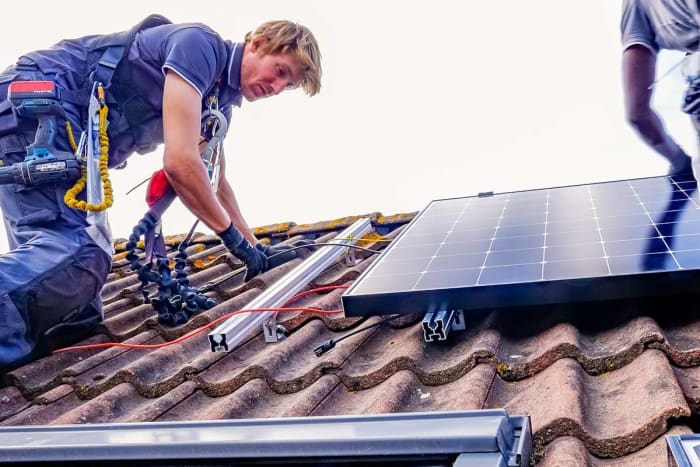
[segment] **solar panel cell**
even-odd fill
[[[548,262],[545,264],[543,278],[545,280],[556,280],[576,278],[582,278],[598,276],[605,276],[610,273],[608,263],[606,259],[598,257],[599,258],[584,258],[567,261],[560,261]]]
[[[508,250],[518,250],[536,248],[540,248],[545,245],[545,236],[544,233],[539,235],[511,237],[497,238],[499,237],[494,238],[491,245],[491,250],[497,251]]]
[[[549,246],[545,249],[544,258],[547,261],[569,261],[581,258],[597,258],[605,255],[605,251],[602,243],[598,241],[599,242],[578,244],[574,246],[569,245],[559,246]]]
[[[440,271],[469,268],[479,268],[484,265],[487,258],[487,253],[485,252],[470,254],[461,254],[440,256],[434,257],[427,266],[427,271]]]
[[[648,238],[629,240],[608,241],[604,243],[606,253],[611,257],[620,256],[635,255],[643,253],[660,253],[668,251],[668,247],[661,237],[655,237],[651,238]]]
[[[513,265],[494,267],[484,269],[479,280],[478,284],[482,286],[496,284],[510,284],[525,281],[537,281],[541,279],[542,273],[542,264],[513,264]]]
[[[450,244],[450,243],[441,245],[439,253],[442,256],[465,254],[471,254],[480,253],[488,251],[491,245],[492,241],[489,237],[484,239]]]
[[[700,250],[696,249],[697,250],[679,251],[674,253],[674,257],[675,257],[682,268],[689,269],[696,269],[700,268]]]
[[[609,257],[608,260],[612,274],[620,275],[625,274],[633,274],[641,272],[668,271],[674,271],[679,269],[678,265],[670,253],[654,253],[650,254]]]
[[[499,251],[494,251],[488,254],[485,264],[486,267],[533,263],[540,263],[543,259],[543,248],[531,248],[529,249],[523,249]]]
[[[445,271],[431,272],[424,273],[416,283],[414,289],[419,290],[456,287],[469,287],[475,285],[481,269],[479,268],[461,269]]]

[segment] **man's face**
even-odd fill
[[[263,98],[276,95],[287,89],[294,89],[302,82],[303,76],[298,59],[292,52],[281,54],[262,54],[258,49],[257,42],[252,42],[245,47],[241,68],[241,91],[246,100],[253,101]]]

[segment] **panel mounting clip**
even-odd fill
[[[358,260],[356,256],[354,248],[346,247],[345,262],[346,266],[351,267],[357,266]]]
[[[445,341],[451,330],[466,330],[463,310],[442,310],[437,312],[430,312],[425,315],[422,324],[425,342],[432,342],[438,340]]]
[[[263,324],[263,331],[265,342],[270,343],[275,343],[284,337],[288,335],[287,329],[284,326],[277,324],[276,313],[273,313]]]

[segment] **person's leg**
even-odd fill
[[[0,338],[0,368],[6,369],[48,352],[60,346],[74,342],[86,336],[102,319],[99,293],[109,271],[111,261],[107,254],[100,248],[92,244],[77,246],[58,244],[41,236],[15,250],[0,256]]]
[[[109,271],[111,257],[95,244],[85,230],[87,224],[83,213],[71,210],[63,203],[63,195],[67,187],[62,185],[25,186],[20,184],[9,183],[0,185],[0,205],[11,251],[0,255],[0,371],[5,371],[54,348],[80,339],[101,320],[101,307],[99,303],[99,293]],[[30,136],[22,133],[12,133],[0,138],[0,166],[9,167],[24,160]]]
[[[696,133],[697,145],[696,153],[692,156],[692,170],[695,180],[697,181],[700,174],[700,115],[690,115],[691,122],[694,128]]]

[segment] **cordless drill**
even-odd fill
[[[81,172],[79,163],[72,153],[57,150],[54,143],[57,129],[57,117],[65,117],[65,113],[61,103],[54,83],[50,81],[18,81],[10,83],[8,90],[8,99],[12,102],[14,109],[19,117],[23,119],[33,119],[37,121],[37,127],[34,142],[26,147],[27,153],[24,161],[15,163],[8,167],[0,167],[0,184],[14,183],[28,186],[74,180],[80,176]]]

